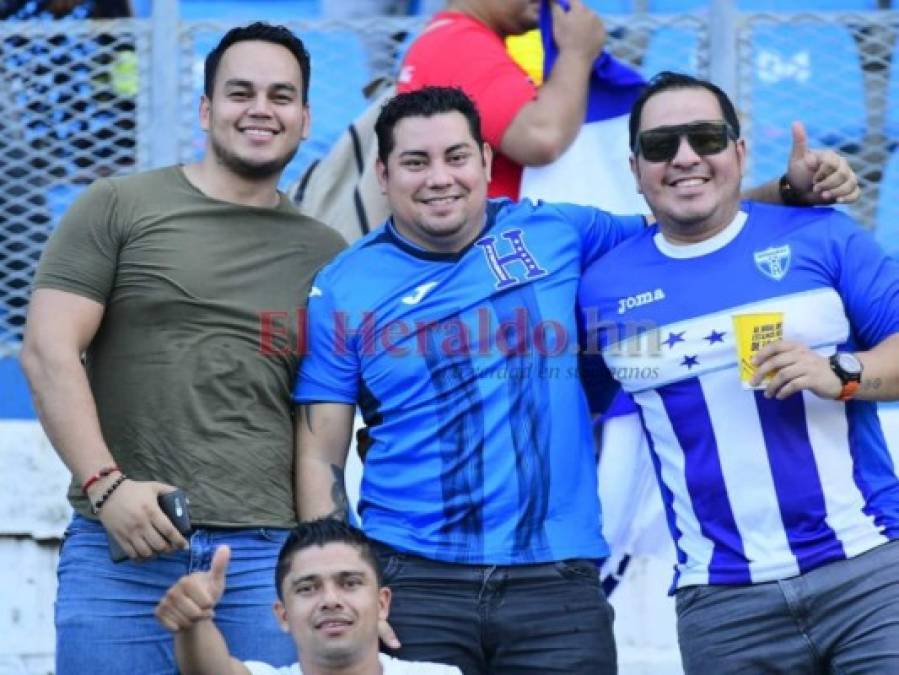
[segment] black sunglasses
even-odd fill
[[[729,140],[737,140],[737,135],[726,122],[696,122],[687,124],[660,127],[640,132],[634,150],[635,155],[642,155],[645,160],[652,162],[666,162],[672,160],[677,154],[682,136],[686,137],[691,148],[700,156],[717,154],[726,148]]]

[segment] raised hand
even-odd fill
[[[797,121],[791,126],[793,142],[787,168],[787,178],[800,198],[810,205],[818,204],[849,203],[856,201],[860,195],[857,177],[845,158],[833,150],[825,149],[809,149],[806,131],[803,124]]]
[[[155,616],[167,629],[176,632],[190,629],[199,622],[213,619],[214,609],[221,598],[225,588],[227,567],[230,559],[230,548],[224,545],[218,547],[215,551],[209,571],[197,572],[184,576],[169,589],[156,607]]]

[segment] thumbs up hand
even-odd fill
[[[169,589],[156,607],[155,616],[167,629],[175,632],[192,628],[196,623],[214,618],[214,608],[221,598],[225,588],[226,573],[230,557],[230,549],[226,546],[220,546],[215,551],[209,571],[197,572],[184,576]]]
[[[860,194],[857,177],[845,158],[832,150],[809,149],[807,136],[804,126],[799,122],[793,122],[792,127],[792,135],[793,141],[787,169],[787,179],[799,198],[808,205],[843,203],[850,203],[856,201]]]

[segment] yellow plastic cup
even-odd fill
[[[765,389],[771,376],[766,377],[760,384],[754,387],[749,384],[757,368],[751,363],[755,355],[764,347],[783,338],[783,312],[765,312],[759,313],[736,314],[732,316],[739,369],[739,375],[741,383],[744,389]]]

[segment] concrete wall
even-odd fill
[[[54,635],[52,618],[56,584],[55,570],[59,540],[71,513],[64,496],[68,481],[68,472],[53,451],[37,423],[32,421],[0,421],[0,475],[5,479],[0,495],[0,675],[47,675],[53,672]],[[673,600],[666,595],[672,572],[673,555],[669,542],[645,543],[645,549],[665,551],[664,554],[637,556],[632,560],[622,581],[611,598],[616,611],[616,634],[621,675],[677,675],[682,673],[677,649]],[[887,437],[892,441],[894,457],[899,461],[899,407],[893,405],[882,417]],[[352,459],[347,472],[350,496],[356,496],[360,467],[357,460]]]

